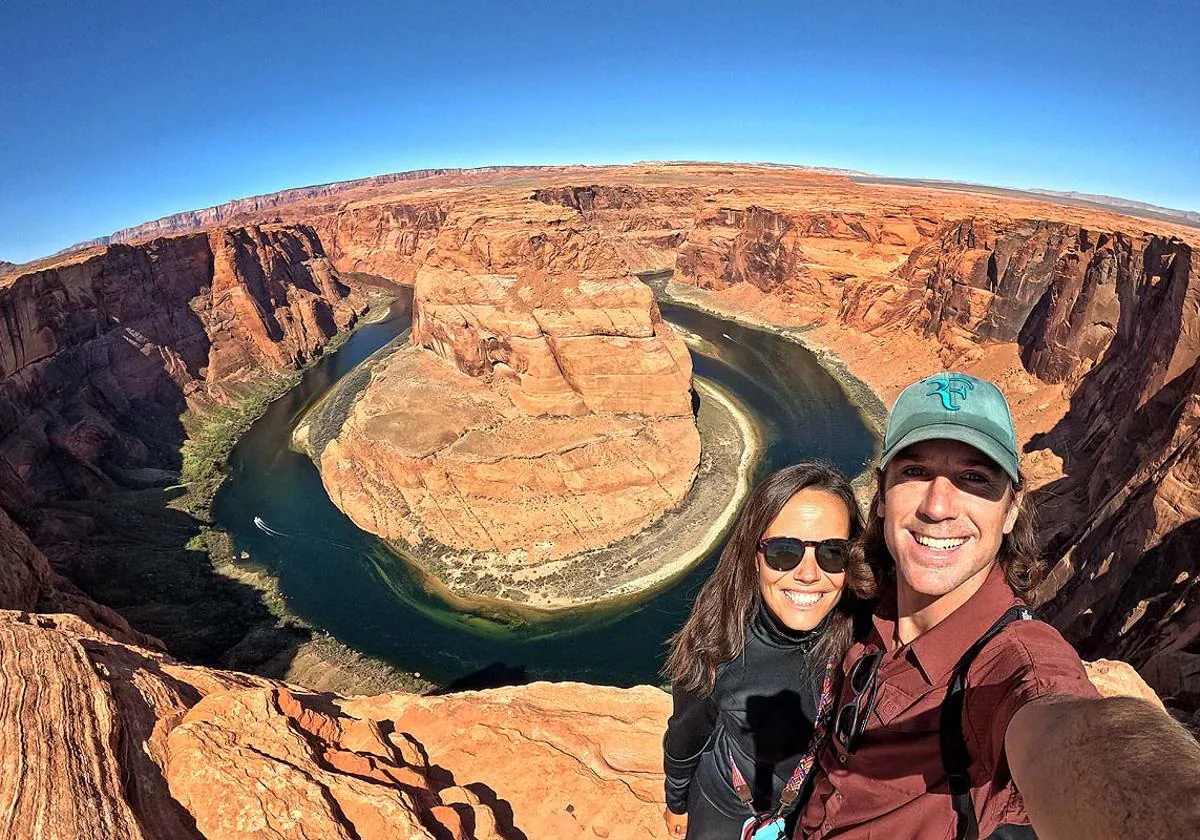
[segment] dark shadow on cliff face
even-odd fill
[[[477,671],[454,680],[442,688],[429,692],[430,695],[439,695],[501,687],[523,685],[529,682],[525,666],[510,666],[503,662],[495,662]]]
[[[1171,366],[1195,351],[1195,341],[1184,332],[1184,320],[1191,317],[1188,304],[1191,252],[1179,244],[1157,240],[1147,245],[1140,264],[1127,265],[1115,275],[1121,315],[1111,342],[1098,364],[1085,375],[1073,392],[1068,413],[1050,432],[1032,439],[1027,450],[1048,448],[1063,459],[1064,477],[1030,494],[1030,500],[1040,518],[1046,558],[1052,566],[1070,552],[1070,577],[1064,565],[1053,583],[1057,590],[1043,612],[1085,656],[1120,656],[1142,666],[1161,644],[1155,639],[1198,618],[1164,611],[1155,622],[1143,614],[1168,609],[1176,582],[1163,570],[1171,567],[1175,576],[1197,571],[1196,561],[1153,559],[1175,533],[1190,534],[1197,521],[1193,519],[1160,537],[1163,521],[1157,506],[1173,504],[1159,490],[1171,469],[1196,461],[1196,429],[1188,408],[1200,382],[1200,361],[1171,372]]]
[[[100,499],[60,503],[45,514],[71,524],[69,536],[43,545],[48,558],[94,600],[119,611],[135,629],[161,639],[172,655],[189,662],[259,672],[270,662],[290,662],[291,656],[312,635],[305,629],[281,624],[265,603],[263,592],[215,569],[212,555],[229,557],[225,570],[236,573],[229,545],[220,533],[202,529],[200,521],[170,505],[184,491],[160,488],[116,493]]]
[[[229,229],[223,239],[203,232],[108,248],[92,257],[18,278],[0,301],[0,313],[8,327],[0,379],[0,504],[46,555],[56,570],[97,603],[116,609],[137,630],[162,640],[171,654],[187,661],[283,676],[312,633],[283,619],[272,595],[237,566],[229,539],[210,527],[204,512],[221,477],[223,464],[248,416],[267,402],[291,373],[261,341],[285,339],[278,348],[295,364],[312,360],[349,314],[344,308],[335,320],[333,306],[350,289],[334,272],[327,278],[316,261],[326,256],[313,230],[300,225],[287,230]],[[279,324],[295,315],[296,289],[304,293],[316,320],[294,335],[285,335]],[[258,319],[230,307],[228,292],[214,291],[214,283],[239,286],[253,298]],[[70,606],[50,585],[44,604]],[[232,408],[219,405],[226,397],[246,402]],[[180,499],[182,480],[189,481],[191,495]],[[372,279],[375,296],[386,285]]]
[[[528,836],[515,825],[513,809],[510,803],[500,797],[489,787],[481,782],[472,782],[460,786],[476,795],[482,804],[490,808],[495,817],[500,835],[508,840],[528,840]],[[409,734],[401,732],[400,736],[419,754],[431,789],[438,791],[458,785],[451,771],[430,761],[429,755],[423,744]],[[455,804],[451,806],[462,820],[469,836],[474,836],[475,818],[473,810],[464,804]],[[392,721],[380,721],[380,729],[385,737],[392,737],[396,730]]]
[[[491,788],[480,782],[473,782],[462,786],[477,796],[482,804],[490,808],[495,817],[500,834],[504,837],[513,840],[528,840],[527,835],[514,824],[514,816],[511,804],[497,795]]]

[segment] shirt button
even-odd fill
[[[835,798],[838,802],[842,801],[844,797],[842,796],[844,795],[839,792],[834,793]]]
[[[823,825],[823,830],[827,832],[832,830],[832,825],[828,822]]]
[[[845,764],[847,760],[847,758],[846,754],[839,754],[838,759],[840,763]]]

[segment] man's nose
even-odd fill
[[[822,573],[816,560],[816,546],[806,546],[802,559],[793,572],[794,579],[798,582],[811,584],[819,582]]]
[[[918,512],[925,519],[936,522],[954,518],[957,514],[957,495],[958,491],[954,484],[948,477],[938,475],[934,477],[927,485]]]

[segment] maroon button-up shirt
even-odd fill
[[[885,650],[879,669],[877,701],[856,753],[850,755],[831,737],[821,753],[821,772],[800,824],[804,838],[927,838],[939,840],[953,837],[956,820],[941,759],[939,739],[939,713],[956,663],[1009,607],[1020,604],[997,565],[976,594],[951,615],[907,645],[899,645],[896,636],[895,598],[885,598],[867,638],[850,649],[844,663],[845,678],[837,709],[853,696],[848,675],[859,658],[870,651]],[[1001,823],[1028,823],[1022,799],[1013,784],[1004,752],[1004,737],[1011,718],[1027,702],[1047,695],[1099,696],[1089,682],[1079,656],[1054,628],[1040,621],[1017,621],[1008,626],[982,649],[969,669],[966,683],[963,732],[972,761],[970,775],[981,837],[987,837]]]

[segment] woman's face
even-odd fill
[[[760,550],[757,554],[760,589],[764,602],[781,624],[795,631],[808,631],[818,626],[840,600],[845,583],[845,573],[828,573],[820,568],[815,559],[815,548],[807,547],[801,564],[789,571],[782,572],[769,568]],[[784,536],[810,541],[850,538],[850,517],[843,500],[826,491],[812,488],[799,491],[786,504],[764,532],[761,539]]]

